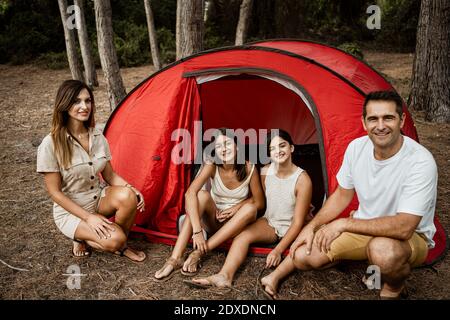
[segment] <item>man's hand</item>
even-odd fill
[[[322,227],[316,232],[314,239],[314,243],[321,252],[326,253],[330,250],[331,243],[345,231],[346,227],[347,219],[337,219]]]
[[[306,245],[306,253],[308,256],[311,252],[313,242],[315,234],[314,233],[314,229],[313,225],[309,224],[303,228],[303,229],[297,237],[295,241],[291,244],[290,248],[289,255],[291,259],[294,259],[294,255],[296,250],[302,245]]]

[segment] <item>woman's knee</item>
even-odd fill
[[[136,207],[137,207],[137,199],[136,194],[131,188],[125,187],[121,187],[120,189],[116,190],[115,197],[114,196],[116,203],[117,201],[117,206]]]
[[[106,251],[114,253],[115,252],[119,251],[124,248],[125,244],[126,244],[127,238],[125,234],[120,227],[116,225],[115,227],[115,231],[110,233],[112,238],[106,239],[102,245],[102,246],[105,250]]]

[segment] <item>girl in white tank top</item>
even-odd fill
[[[267,200],[267,205],[265,215],[248,226],[234,239],[224,264],[219,273],[208,277],[193,279],[191,283],[201,286],[213,285],[220,287],[231,286],[236,271],[246,258],[249,246],[253,243],[273,244],[280,240],[266,258],[266,268],[275,267],[280,264],[283,253],[297,237],[303,227],[306,217],[309,212],[312,192],[312,183],[306,172],[292,163],[292,153],[295,147],[288,133],[282,130],[272,130],[268,143],[271,163],[262,169],[261,176]],[[266,284],[265,293],[274,295],[277,288],[269,288],[269,284]]]
[[[178,269],[182,268],[182,273],[191,276],[197,272],[200,264],[200,259],[205,253],[214,249],[240,232],[247,225],[255,221],[258,211],[264,207],[264,196],[258,175],[254,169],[254,165],[247,162],[241,164],[237,163],[238,147],[236,138],[231,130],[223,129],[218,129],[214,139],[215,163],[207,161],[202,167],[185,194],[185,208],[186,214],[176,243],[171,255],[162,268],[155,273],[155,278],[159,280],[166,279]],[[183,255],[191,237],[194,249],[184,262]],[[207,182],[211,182],[211,192],[207,191],[204,187]],[[204,230],[213,235],[206,240]]]
[[[249,185],[254,169],[255,165],[252,163],[250,172],[245,180],[238,187],[231,189],[225,186],[220,176],[219,170],[219,166],[216,166],[215,174],[214,177],[211,177],[211,196],[219,210],[225,210],[230,208],[240,203],[248,198],[249,192]]]

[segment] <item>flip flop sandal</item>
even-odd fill
[[[143,263],[146,259],[146,255],[143,260],[139,261],[137,261],[132,259],[126,255],[125,256],[125,251],[130,248],[127,245],[126,247],[119,251],[118,250],[118,255],[122,257],[126,257],[127,258],[131,261],[137,263]]]
[[[196,264],[197,266],[197,267],[196,271],[191,272],[187,271],[184,271],[181,267],[181,274],[185,276],[190,277],[194,276],[198,274],[202,266],[201,261],[201,254],[199,253],[194,253],[197,251],[192,251],[188,257],[188,259],[192,256],[193,256],[193,260],[191,262],[188,266],[188,267],[192,266]]]
[[[85,251],[85,254],[83,255],[76,255],[73,250],[73,248],[69,251],[71,255],[74,258],[86,258],[90,257],[91,253],[91,251],[89,250]]]
[[[167,275],[163,277],[159,278],[153,277],[155,281],[162,282],[164,282],[170,279],[176,274],[180,272],[183,262],[181,258],[179,259],[175,259],[171,257],[166,260],[166,261],[162,268],[161,268],[157,271],[163,270],[169,266],[172,266],[173,270]]]
[[[361,280],[365,287],[367,287],[369,290],[369,288],[372,284],[372,282],[364,275]]]
[[[181,269],[180,268],[180,273],[184,276],[188,277],[192,277],[198,274],[199,272],[200,267],[201,269],[201,264],[198,264],[197,268],[199,268],[196,271],[192,272],[185,271]]]
[[[192,280],[183,280],[184,283],[189,286],[194,288],[207,289],[213,287],[213,285],[211,284],[202,284],[195,282]]]
[[[70,254],[75,258],[86,258],[90,256],[91,255],[91,251],[89,246],[83,241],[75,239],[72,240],[74,241],[81,244],[85,244],[87,247],[85,253],[86,254],[81,255],[77,255],[74,253],[74,249],[73,246],[70,250]]]
[[[380,299],[383,300],[394,300],[405,299],[409,297],[409,293],[406,287],[407,286],[404,286],[398,296],[384,296],[380,295]],[[365,276],[362,277],[362,282],[366,288],[371,289],[371,286],[374,284]]]
[[[192,280],[183,280],[184,283],[189,286],[195,288],[199,288],[204,289],[213,288],[221,290],[227,289],[225,290],[228,290],[232,288],[228,286],[219,286],[215,284],[210,280],[211,276],[210,277],[202,278],[206,280],[207,280],[208,283],[206,284],[196,282]]]

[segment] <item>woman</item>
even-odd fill
[[[250,244],[258,242],[268,244],[278,243],[266,258],[266,268],[279,266],[282,258],[282,254],[295,239],[302,228],[309,212],[312,193],[312,183],[307,173],[292,162],[292,154],[294,150],[293,142],[289,134],[282,130],[272,130],[268,140],[268,144],[271,162],[261,170],[261,178],[267,201],[267,207],[264,216],[245,228],[233,241],[225,262],[219,273],[205,278],[193,279],[190,284],[201,287],[213,286],[222,287],[230,287],[236,272],[246,258]],[[266,292],[273,296],[277,288],[263,278]]]
[[[72,254],[77,257],[89,256],[90,252],[89,247],[99,250],[119,254],[137,262],[143,261],[146,257],[144,252],[131,249],[126,244],[129,231],[134,221],[136,209],[143,211],[145,206],[142,194],[113,171],[110,161],[111,157],[107,140],[95,126],[94,114],[95,110],[94,97],[89,87],[81,81],[73,80],[68,80],[63,82],[57,92],[53,115],[51,133],[44,138],[38,149],[37,156],[37,172],[43,173],[46,188],[51,198],[54,202],[53,211],[54,220],[58,228],[64,235],[73,240]],[[111,222],[106,218],[115,215],[115,223]],[[100,174],[104,181],[100,181]]]
[[[186,217],[171,255],[162,268],[155,273],[154,277],[159,280],[166,279],[182,266],[182,273],[186,275],[192,275],[197,272],[201,258],[205,253],[214,249],[222,243],[238,234],[244,227],[256,219],[257,211],[263,208],[264,204],[263,192],[260,184],[259,177],[254,165],[247,162],[241,164],[237,163],[238,155],[237,138],[226,129],[222,128],[217,130],[214,142],[215,158],[214,162],[207,161],[189,187],[185,195],[185,201]],[[194,249],[184,263],[182,257],[191,236]],[[211,192],[202,189],[203,185],[211,178]],[[203,229],[213,236],[205,240]]]

